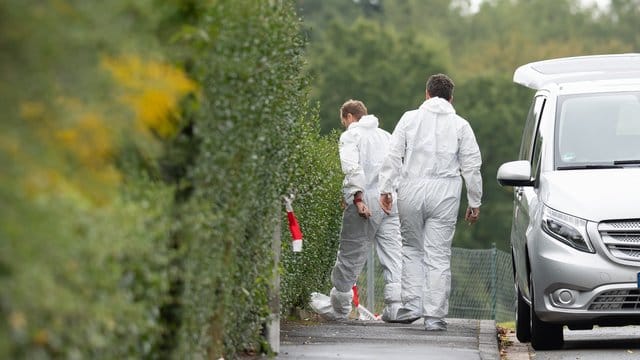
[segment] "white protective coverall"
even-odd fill
[[[336,261],[331,276],[334,287],[331,291],[330,296],[335,318],[346,318],[351,311],[352,289],[366,261],[371,244],[375,243],[385,282],[384,293],[385,306],[382,316],[383,320],[393,319],[401,305],[400,291],[401,267],[401,249],[400,226],[396,207],[388,215],[383,212],[378,203],[378,173],[387,153],[391,135],[385,130],[378,128],[378,119],[372,115],[365,115],[358,121],[350,124],[347,130],[340,137],[339,150],[342,169],[345,175],[343,183],[343,196],[347,205],[344,211],[339,248]],[[354,194],[362,190],[364,202],[371,211],[371,215],[367,220],[360,216],[353,202]],[[390,191],[395,194],[393,187]]]
[[[459,208],[463,177],[466,185],[468,206],[475,208],[481,206],[482,182],[480,171],[481,155],[473,131],[468,122],[457,114],[450,102],[438,97],[432,97],[425,101],[418,109],[406,112],[399,121],[393,133],[389,152],[380,172],[379,177],[381,194],[393,192],[396,182],[399,178],[397,203],[401,223],[402,241],[402,306],[397,319],[436,318],[442,319],[448,314],[449,298],[451,283],[450,260],[452,242]]]

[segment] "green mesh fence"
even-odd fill
[[[480,319],[494,319],[499,322],[514,320],[514,313],[515,295],[513,283],[511,255],[495,248],[487,249],[466,249],[453,247],[451,265],[452,283],[448,317],[453,318]],[[381,267],[373,250],[368,259],[373,263],[373,269],[367,264],[357,282],[359,291],[360,302],[373,312],[380,313],[383,307],[383,293],[384,283]],[[372,291],[368,291],[371,287]]]

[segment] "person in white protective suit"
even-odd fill
[[[391,211],[393,204],[397,203],[401,223],[402,243],[402,287],[401,296],[403,305],[393,322],[411,323],[423,316],[426,330],[446,330],[445,318],[448,314],[451,279],[450,265],[451,249],[460,203],[463,177],[466,185],[468,206],[465,215],[465,220],[472,225],[478,220],[482,194],[481,155],[474,133],[468,122],[457,114],[452,104],[454,84],[450,78],[442,73],[428,77],[426,93],[426,101],[417,109],[406,112],[401,118],[393,131],[390,149],[379,174],[380,194],[380,205],[386,211]],[[397,187],[397,202],[393,194],[397,179],[401,179]]]
[[[341,123],[347,130],[340,136],[339,152],[342,169],[345,175],[342,189],[345,206],[337,258],[331,274],[333,287],[330,293],[331,306],[319,311],[318,307],[314,307],[323,317],[335,320],[346,319],[351,311],[352,289],[366,261],[370,247],[374,242],[383,272],[384,282],[384,307],[381,320],[387,321],[395,319],[396,314],[401,305],[400,291],[401,265],[401,249],[400,226],[397,210],[394,206],[386,214],[378,204],[378,173],[388,149],[391,134],[378,127],[378,119],[373,115],[367,115],[367,109],[361,101],[349,100],[343,104],[340,110]],[[395,194],[394,187],[390,185],[390,192]]]

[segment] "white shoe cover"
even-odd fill
[[[446,331],[447,329],[447,323],[443,320],[445,319],[434,317],[425,317],[425,330],[428,331]]]
[[[398,311],[401,308],[402,304],[401,302],[394,302],[386,305],[383,310],[381,318],[383,321],[388,322],[392,321],[397,319]]]
[[[352,307],[353,293],[351,289],[345,292],[338,291],[335,287],[330,290],[330,301],[333,308],[333,311],[342,316],[346,317],[352,312]]]
[[[311,295],[310,305],[312,309],[324,319],[334,321],[347,320],[347,314],[343,315],[335,312],[331,304],[331,300],[329,296],[317,292],[313,292]]]

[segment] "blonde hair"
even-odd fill
[[[350,99],[343,104],[340,109],[340,114],[341,118],[346,118],[347,114],[351,114],[358,120],[363,116],[368,114],[366,107],[362,101]]]

